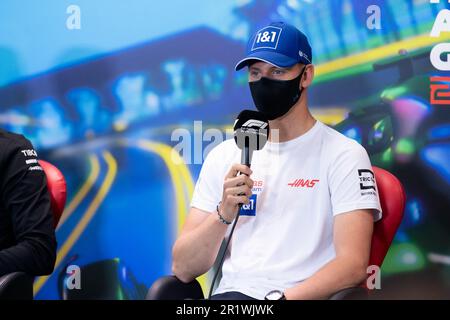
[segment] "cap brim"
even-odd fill
[[[273,65],[277,67],[289,67],[299,62],[299,61],[285,55],[275,52],[262,51],[258,51],[249,55],[240,61],[236,64],[235,69],[237,71],[248,65],[251,60],[257,60],[265,62]]]

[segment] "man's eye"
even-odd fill
[[[251,76],[253,76],[254,77],[258,75],[258,72],[256,71],[252,71],[250,72]]]
[[[273,74],[276,75],[280,75],[284,74],[284,70],[277,69],[273,71]]]

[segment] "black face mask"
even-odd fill
[[[249,82],[250,89],[253,100],[258,111],[264,114],[269,120],[273,120],[286,114],[295,104],[299,100],[303,90],[299,87],[301,79],[306,68],[305,66],[299,76],[291,80],[276,80],[263,77],[259,81]]]

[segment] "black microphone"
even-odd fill
[[[241,159],[241,163],[249,167],[250,168],[253,151],[262,149],[268,140],[269,126],[268,120],[264,115],[259,112],[250,110],[243,110],[238,116],[234,125],[234,138],[237,145],[242,151]],[[208,297],[210,300],[217,276],[222,267],[227,250],[239,218],[239,213],[238,213],[233,223],[228,239],[225,244],[224,250],[220,259],[218,267],[213,278]],[[242,206],[242,202],[239,206],[239,211]]]
[[[241,111],[236,120],[234,126],[234,138],[237,145],[242,151],[241,163],[249,167],[250,167],[253,153],[256,150],[261,150],[265,145],[267,141],[269,132],[269,123],[267,118],[260,112],[248,110]]]

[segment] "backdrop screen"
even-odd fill
[[[430,65],[430,50],[437,43],[449,41],[450,33],[443,32],[438,39],[429,35],[439,11],[449,6],[445,1],[435,5],[423,0],[292,0],[162,1],[87,1],[6,1],[0,3],[0,30],[9,30],[0,34],[0,126],[30,138],[42,158],[56,165],[65,175],[68,185],[68,203],[57,229],[58,257],[54,273],[49,277],[37,278],[34,286],[36,299],[62,299],[67,265],[76,264],[93,285],[83,290],[86,298],[95,297],[99,289],[112,299],[141,299],[154,280],[171,272],[171,248],[188,211],[192,194],[204,157],[232,125],[240,110],[254,108],[248,88],[246,71],[234,72],[234,65],[244,54],[246,42],[252,32],[268,22],[281,20],[295,25],[310,38],[316,74],[312,87],[308,89],[310,109],[315,117],[364,145],[373,164],[393,172],[404,185],[407,195],[405,216],[383,265],[381,298],[415,297],[450,298],[450,110],[448,106],[430,104],[430,75],[449,76]],[[379,29],[369,29],[367,8],[372,5],[381,8],[381,25]],[[187,143],[194,152],[179,152],[180,142]],[[199,280],[206,290],[211,278],[207,274]]]

